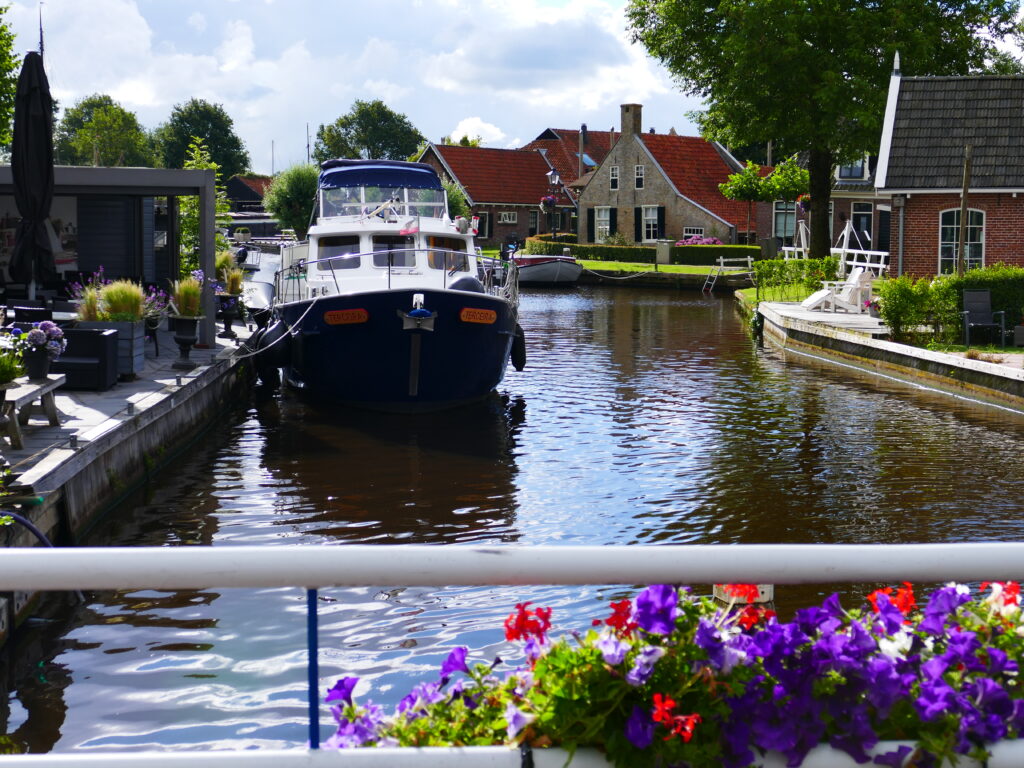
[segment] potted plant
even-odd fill
[[[173,324],[174,338],[180,352],[179,358],[171,366],[183,370],[192,370],[198,365],[189,359],[190,350],[197,340],[198,336],[197,328],[198,322],[203,317],[201,313],[204,276],[202,270],[195,270],[187,276],[175,281],[172,285],[169,316]]]
[[[30,380],[38,380],[45,379],[49,372],[51,362],[59,357],[66,348],[66,342],[63,331],[57,324],[51,321],[43,321],[34,324],[31,329],[21,332],[18,339],[21,346],[21,358],[25,373]]]
[[[242,243],[250,241],[251,235],[249,228],[245,227],[239,227],[234,230],[234,239],[238,242],[242,242]]]
[[[0,333],[0,429],[8,424],[8,416],[3,413],[3,403],[6,398],[6,390],[17,386],[15,380],[24,373],[21,357],[22,346],[19,339],[15,337],[10,333]]]
[[[219,338],[233,339],[237,337],[231,326],[234,319],[240,315],[241,306],[240,299],[244,274],[243,270],[234,265],[232,260],[232,265],[226,268],[219,276],[222,282],[218,286],[224,289],[216,291],[220,315],[224,322],[224,327],[222,332],[218,334]]]
[[[72,294],[76,302],[79,328],[116,329],[118,337],[118,374],[122,379],[133,380],[142,370],[145,360],[144,352],[145,334],[144,312],[146,296],[141,284],[125,279],[105,280],[102,267],[85,285],[72,286]]]

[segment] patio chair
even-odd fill
[[[963,309],[961,313],[963,320],[964,345],[969,347],[971,330],[976,329],[994,332],[998,329],[1000,346],[1005,346],[1006,333],[1005,320],[1005,311],[993,311],[991,307],[991,296],[989,290],[973,289],[964,289],[963,294]]]
[[[800,305],[802,309],[826,311],[834,311],[841,310],[846,312],[861,313],[865,312],[865,301],[870,298],[871,291],[872,275],[862,267],[855,267],[844,281],[826,281],[823,288],[807,297]]]

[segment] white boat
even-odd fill
[[[534,255],[522,255],[516,254],[513,258],[519,273],[519,283],[524,284],[535,284],[565,286],[574,284],[582,274],[583,268],[575,258],[570,256]]]
[[[396,161],[332,160],[324,163],[320,174],[316,218],[305,242],[282,246],[269,322],[253,343],[260,379],[272,382],[279,368],[285,383],[313,396],[351,405],[394,411],[436,410],[483,399],[502,379],[510,357],[518,370],[525,364],[525,343],[518,322],[518,280],[514,263],[479,256],[474,246],[472,222],[449,218],[445,193],[435,170],[426,164]]]

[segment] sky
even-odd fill
[[[249,152],[253,172],[269,174],[306,161],[318,128],[349,112],[356,100],[380,100],[409,119],[424,136],[435,142],[446,136],[481,136],[485,147],[520,147],[548,128],[619,129],[621,103],[643,104],[643,128],[695,136],[696,129],[685,113],[700,106],[676,87],[662,66],[629,41],[622,0],[400,0],[378,3],[349,0],[41,0],[13,0],[6,18],[16,35],[15,51],[38,50],[40,7],[44,34],[44,62],[53,95],[66,107],[93,93],[107,93],[150,129],[168,120],[173,107],[195,97],[223,105]]]

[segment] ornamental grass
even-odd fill
[[[201,313],[202,281],[194,275],[181,278],[173,283],[171,301],[175,314],[184,317],[199,317]]]
[[[1024,730],[1024,690],[1018,674],[1024,655],[1024,631],[1017,583],[983,583],[976,595],[969,587],[952,583],[934,591],[919,611],[911,584],[874,591],[860,607],[844,610],[836,594],[785,623],[768,610],[750,605],[737,608],[671,585],[651,585],[632,598],[610,603],[610,615],[585,631],[551,639],[551,609],[521,603],[505,622],[505,640],[523,644],[520,664],[511,667],[500,659],[471,661],[467,647],[453,648],[434,679],[417,684],[389,717],[374,703],[356,701],[357,677],[342,677],[326,696],[339,727],[327,747],[517,745],[599,748],[619,768],[637,765],[740,768],[751,764],[768,750],[783,754],[791,766],[799,766],[810,749],[824,742],[864,763],[880,740],[910,742],[874,758],[873,765],[933,766],[962,754],[984,760],[986,744],[1019,736]],[[753,599],[755,585],[725,585],[733,598]]]
[[[143,316],[145,293],[141,285],[130,280],[122,279],[103,284],[99,289],[99,315],[101,319],[119,322],[135,322],[141,320]]]

